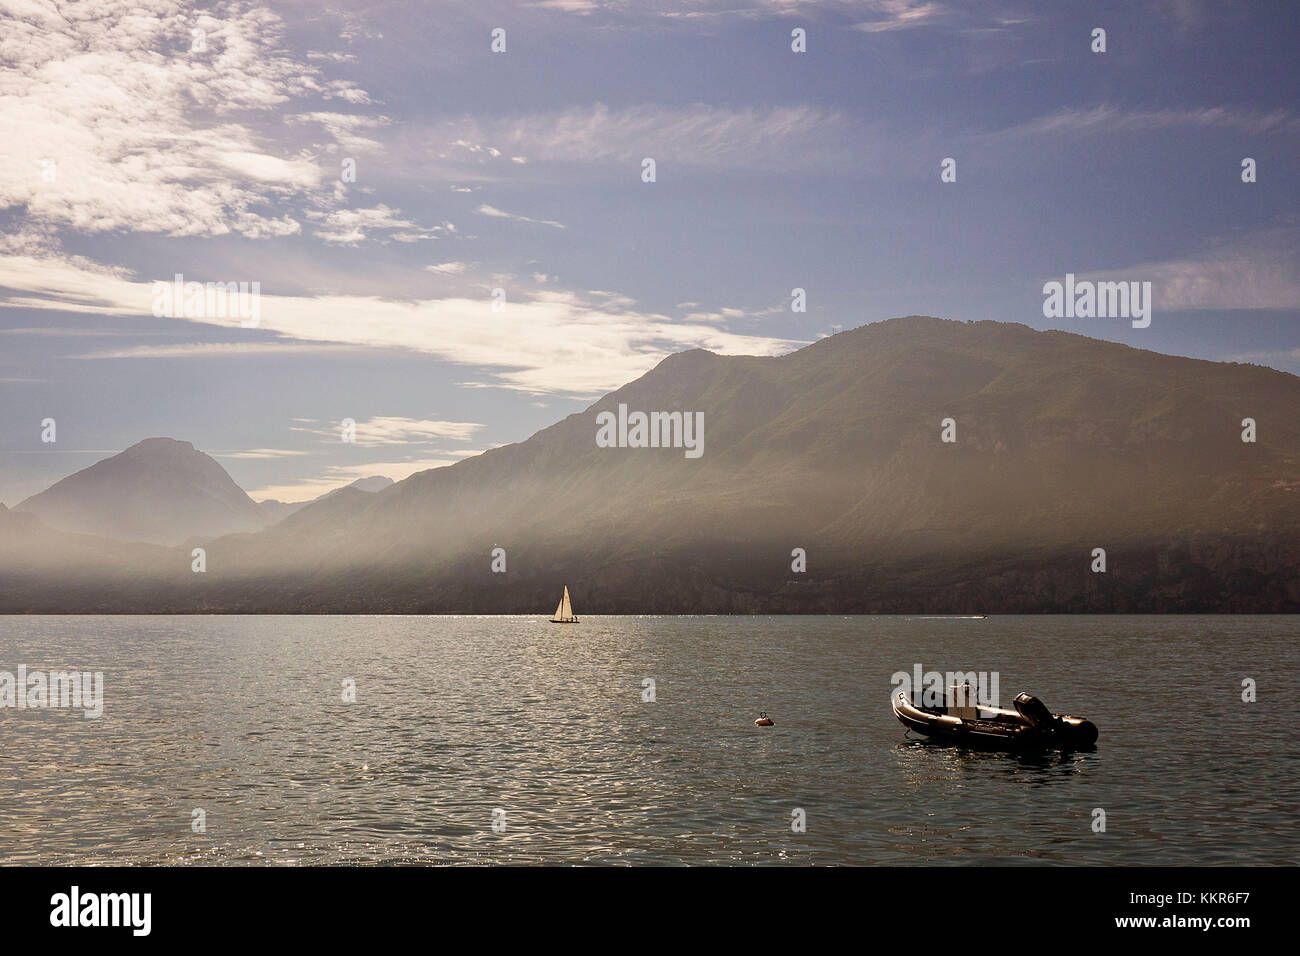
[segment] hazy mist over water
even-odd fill
[[[0,669],[104,671],[103,718],[85,720],[80,711],[0,709],[0,863],[209,864],[582,863],[849,864],[900,863],[1295,864],[1299,852],[1295,677],[1300,671],[1300,621],[1292,617],[1000,617],[977,620],[889,617],[584,617],[578,626],[554,626],[538,617],[9,617],[0,619]],[[1022,690],[1036,694],[1054,711],[1089,717],[1101,730],[1096,752],[1018,757],[974,752],[908,739],[888,708],[891,674],[920,664],[927,670],[997,670],[1003,706]],[[1259,702],[1241,702],[1241,680],[1257,680]],[[807,833],[790,832],[793,809],[807,811]],[[206,833],[191,832],[193,809],[206,811]],[[1090,828],[1097,807],[1107,811],[1106,833]],[[642,679],[655,680],[656,701],[642,702]],[[760,709],[775,718],[772,729],[751,726]],[[492,832],[492,813],[506,810],[506,832]],[[340,699],[348,678],[356,681],[357,703]]]

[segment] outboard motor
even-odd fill
[[[1021,717],[1035,730],[1053,735],[1055,739],[1070,747],[1089,748],[1098,740],[1098,730],[1092,722],[1085,719],[1066,715],[1053,715],[1039,699],[1023,692],[1014,699],[1014,706]]]
[[[1047,730],[1053,722],[1053,716],[1040,699],[1026,693],[1021,693],[1013,701],[1015,708],[1020,715],[1029,725],[1038,729]]]

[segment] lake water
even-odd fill
[[[0,617],[0,669],[104,671],[104,713],[98,720],[65,710],[0,709],[0,863],[231,864],[563,863],[712,864],[1040,863],[1051,864],[1295,864],[1298,860],[1300,619],[1289,617],[997,617],[981,620],[886,617],[586,617],[576,626],[553,625],[531,617]],[[1004,706],[1022,689],[1040,696],[1052,710],[1089,717],[1101,730],[1095,752],[1021,757],[968,751],[907,738],[888,708],[891,674],[920,663],[927,669],[997,671]],[[1241,681],[1249,676],[1258,684],[1258,703],[1241,702]],[[775,718],[771,729],[751,725],[759,709]],[[806,814],[806,833],[791,832],[795,809]],[[1106,811],[1105,833],[1093,832],[1094,808]],[[192,832],[193,810],[206,813],[206,832]],[[342,701],[345,680],[356,681],[356,703]],[[644,678],[655,680],[655,701],[642,701]],[[504,810],[504,833],[492,829],[496,810]]]

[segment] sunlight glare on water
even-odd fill
[[[1298,850],[1294,675],[1300,671],[1300,622],[1286,617],[1016,617],[981,620],[887,617],[593,617],[559,628],[539,617],[9,617],[0,622],[0,670],[103,670],[106,688],[102,719],[60,710],[0,710],[4,787],[0,789],[0,863],[228,864],[567,863],[734,864],[1011,863],[1092,864],[1296,863]],[[1102,733],[1096,752],[1021,756],[972,752],[907,737],[888,709],[891,674],[919,663],[927,670],[997,670],[1003,705],[1023,689],[1042,698],[1052,710],[1092,718]],[[1259,703],[1240,701],[1244,677],[1258,681]],[[1106,810],[1107,832],[1092,833],[1092,810]],[[206,833],[191,832],[191,812],[206,812]],[[790,829],[794,809],[807,812],[807,832]],[[642,702],[642,679],[655,680],[655,701]],[[341,700],[346,679],[356,681],[357,703]],[[776,720],[770,729],[751,723],[761,709]],[[497,808],[506,810],[504,833],[491,829]]]

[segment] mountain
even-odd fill
[[[383,476],[371,476],[358,479],[345,487],[352,487],[364,492],[373,493],[383,490],[394,483],[393,479]],[[321,497],[325,497],[342,489],[337,489]]]
[[[258,533],[228,536],[207,545],[208,573],[191,575],[186,553],[140,569],[131,586],[112,594],[88,581],[75,599],[98,607],[115,600],[123,609],[332,612],[546,612],[567,582],[577,612],[789,612],[1300,611],[1300,379],[1272,369],[1175,357],[1066,333],[995,322],[963,323],[913,315],[841,333],[779,358],[720,356],[700,349],[671,356],[641,378],[522,442],[411,477],[372,495],[347,488]],[[598,415],[627,410],[703,413],[703,454],[690,458],[682,448],[599,448]],[[0,572],[0,608],[36,608],[39,588],[29,580],[24,603],[7,602]],[[491,571],[492,550],[506,549],[507,572]],[[1258,441],[1241,441],[1243,418],[1257,422]],[[1106,549],[1106,573],[1092,572],[1093,549]],[[792,571],[792,550],[806,551],[807,571]],[[941,441],[944,419],[954,420],[955,442]],[[46,600],[65,608],[70,597],[52,592]]]
[[[191,443],[165,438],[150,438],[68,477],[16,506],[15,511],[30,513],[54,529],[140,542],[177,545],[195,536],[209,537],[262,528],[267,523],[257,506],[213,458],[195,449]]]
[[[274,499],[265,500],[257,503],[258,507],[269,523],[276,523],[307,506],[339,492],[340,487],[308,501],[287,503]],[[394,483],[392,479],[384,476],[370,476],[355,480],[345,487],[371,493],[379,491]]]

